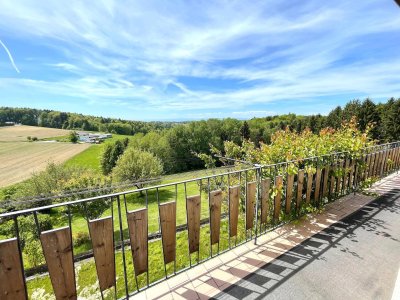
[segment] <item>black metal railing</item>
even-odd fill
[[[27,262],[29,257],[27,247],[26,218],[33,218],[35,228],[30,228],[31,235],[29,241],[35,240],[40,241],[43,248],[45,240],[41,238],[49,228],[69,227],[70,242],[73,264],[91,264],[91,272],[99,271],[98,261],[80,261],[93,256],[93,250],[87,249],[98,247],[91,243],[94,233],[90,232],[91,239],[87,240],[85,250],[75,244],[77,232],[89,232],[88,228],[89,222],[102,221],[99,217],[111,218],[114,274],[113,293],[115,298],[128,298],[146,288],[225,252],[250,240],[257,241],[257,237],[310,211],[347,194],[358,190],[365,185],[400,169],[400,141],[366,148],[360,153],[342,152],[267,165],[254,164],[244,169],[231,170],[217,174],[77,200],[9,212],[0,214],[0,226],[14,226],[15,235],[2,238],[16,238],[25,294],[41,284],[51,287],[49,282],[53,282],[53,289],[67,289],[67,282],[63,288],[55,287],[54,273],[38,276],[38,272],[47,272],[50,259],[49,255],[45,255],[46,263],[35,266]],[[145,228],[146,240],[146,271],[136,275],[137,257],[144,253],[136,249],[136,245],[131,245],[132,234],[139,234],[131,231],[127,217],[131,213],[144,208],[147,220]],[[170,238],[163,230],[162,222],[172,220],[161,216],[161,207],[168,202],[175,202],[175,234]],[[190,223],[192,215],[188,213],[188,199],[194,196],[200,196],[199,208],[194,208],[194,231],[198,236],[199,243],[196,253],[189,250],[193,245],[189,236],[193,227]],[[166,243],[175,245],[173,260],[167,263],[165,248]],[[45,215],[49,216],[50,222],[45,227],[41,219]],[[91,211],[96,212],[97,206],[102,212],[101,216],[92,217]],[[98,288],[101,297],[111,295],[104,289]],[[218,198],[220,207],[212,202]],[[77,285],[75,275],[72,284]],[[218,231],[218,238],[216,243],[215,236]],[[39,251],[38,256],[43,255],[43,251]],[[80,290],[76,290],[71,292],[77,294]],[[110,259],[105,263],[113,263]],[[104,275],[97,273],[98,277]]]

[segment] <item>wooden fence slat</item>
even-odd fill
[[[368,172],[368,176],[371,177],[375,176],[374,175],[373,171],[374,169],[376,154],[377,153],[372,153],[374,154],[369,154],[371,155],[370,164]]]
[[[325,168],[323,170],[323,182],[322,197],[326,197],[328,194],[328,182],[329,176],[330,166],[325,166]]]
[[[187,223],[188,227],[189,249],[189,253],[191,253],[199,251],[200,231],[200,223],[201,201],[201,195],[196,195],[192,196],[186,198],[187,204]]]
[[[306,203],[308,204],[310,203],[312,187],[313,179],[313,174],[314,173],[310,172],[308,173],[307,174],[307,180],[306,197]]]
[[[318,167],[316,171],[315,180],[315,187],[314,198],[314,202],[317,203],[319,202],[320,189],[321,183],[321,172],[322,172],[320,168]]]
[[[331,168],[330,184],[329,191],[329,198],[330,200],[334,198],[335,191],[335,187],[336,181],[335,172],[337,168],[336,164],[334,164]]]
[[[336,191],[337,195],[341,195],[342,191],[343,183],[343,176],[338,176],[336,186]],[[341,161],[340,163],[339,161],[338,168],[342,170],[343,170],[345,161]]]
[[[389,157],[390,153],[391,150],[385,150],[383,154],[383,158],[380,171],[380,176],[383,176],[385,171],[385,169],[387,165],[387,161]]]
[[[18,241],[15,237],[10,239],[0,241],[0,299],[8,300],[12,300],[27,299],[25,287],[24,276],[23,270],[20,259],[20,253],[18,245]]]
[[[385,162],[386,158],[386,151],[385,149],[382,153],[382,156],[380,168],[378,171],[379,176],[382,177],[383,175],[383,171],[386,161]]]
[[[75,274],[72,249],[72,244],[70,232],[70,228],[67,227],[41,232],[40,238],[50,277],[56,299],[77,299],[77,296],[75,282]]]
[[[348,159],[346,159],[345,164],[345,170],[343,178],[343,190],[346,195],[347,191],[349,179],[349,175],[348,168],[349,170],[350,160]]]
[[[355,179],[354,177],[356,176],[355,171],[355,165],[353,160],[350,164],[349,169],[350,167],[349,178],[349,187],[352,191],[353,189],[353,185],[354,185],[356,180]]]
[[[370,177],[370,173],[369,169],[370,171],[371,161],[371,156],[369,153],[367,156],[367,160],[366,164],[365,173],[363,179],[365,180],[369,178]]]
[[[247,183],[246,196],[246,230],[253,228],[254,222],[254,214],[255,206],[254,208],[255,203],[256,189],[256,182],[249,182]]]
[[[378,172],[378,170],[380,163],[381,152],[380,152],[376,153],[374,168],[373,172],[374,176],[377,176]]]
[[[279,220],[279,218],[281,207],[282,192],[283,186],[283,179],[281,175],[275,177],[275,187],[277,191],[274,201],[274,222],[280,221]]]
[[[296,204],[296,210],[299,211],[301,207],[301,204],[303,196],[304,175],[304,170],[299,170],[297,180],[297,187]]]
[[[109,288],[115,285],[115,264],[114,253],[113,230],[113,221],[112,217],[105,217],[107,218],[98,219],[89,221],[89,230],[92,242],[93,251],[99,284],[101,291],[104,291]]]
[[[211,230],[210,228],[211,240],[211,244],[219,243],[220,237],[220,229],[221,213],[222,195],[222,191],[220,190],[217,190],[210,192],[210,222]]]
[[[237,234],[238,217],[239,213],[239,204],[240,186],[236,186],[232,187],[229,187],[229,219],[230,237],[236,236]]]
[[[161,227],[162,239],[164,258],[164,263],[167,264],[175,260],[176,254],[176,202],[174,201],[160,204],[159,208]]]
[[[134,265],[135,276],[137,276],[148,271],[148,262],[147,258],[148,252],[148,209],[146,208],[136,210],[127,212],[127,217],[129,232],[131,247],[132,256]]]
[[[269,208],[269,204],[270,188],[271,180],[270,178],[266,178],[261,180],[261,223],[266,223],[268,222]]]
[[[293,195],[294,176],[295,175],[291,174],[287,176],[286,193],[286,194],[285,213],[288,214],[290,213],[291,207],[291,203]]]

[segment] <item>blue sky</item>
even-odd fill
[[[194,1],[48,1],[0,0],[0,106],[35,107],[136,120],[179,120],[235,117],[240,119],[292,112],[300,114],[328,113],[331,109],[352,99],[370,97],[376,101],[383,101],[392,96],[400,98],[400,8],[391,0],[369,1]]]

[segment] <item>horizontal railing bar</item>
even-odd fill
[[[173,186],[177,185],[206,179],[211,178],[229,175],[257,169],[255,166],[251,168],[236,170],[219,174],[215,174],[207,176],[170,183],[163,184],[149,187],[110,194],[98,196],[77,200],[64,202],[45,206],[27,209],[0,214],[0,218],[12,217],[13,216],[23,215],[39,211],[52,209],[53,208],[57,208],[62,206],[66,206],[80,204],[86,202],[103,199],[115,197],[130,194],[134,194],[143,191]]]

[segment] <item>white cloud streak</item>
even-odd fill
[[[2,41],[1,39],[0,41],[0,45],[2,45],[2,46],[6,52],[13,67],[17,73],[21,73],[20,72],[16,65],[12,56],[9,50],[6,46]]]

